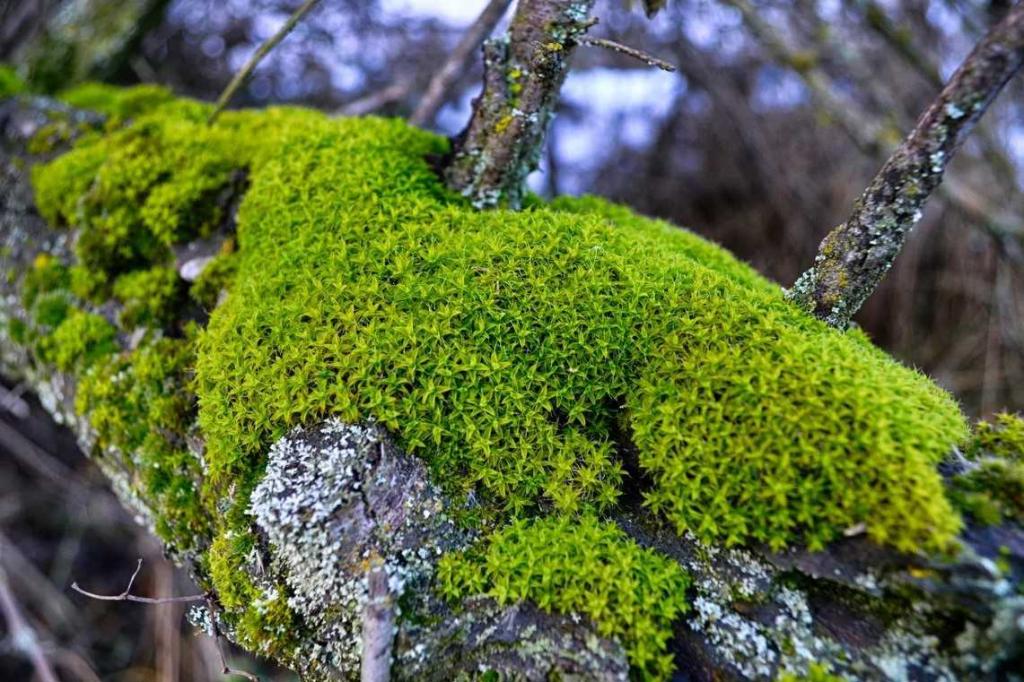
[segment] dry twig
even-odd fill
[[[110,601],[128,601],[149,604],[161,604],[206,601],[207,595],[191,595],[175,597],[165,597],[159,598],[143,597],[130,594],[135,580],[141,570],[143,561],[141,557],[124,591],[116,595],[101,595],[87,591],[78,586],[77,581],[71,584],[71,589],[83,595],[97,600]]]
[[[581,40],[581,44],[608,49],[639,60],[650,66],[655,67],[670,72],[676,72],[676,67],[670,63],[653,56],[640,50],[608,39],[598,38],[593,38],[584,36]]]
[[[289,34],[307,13],[317,4],[320,0],[306,0],[288,19],[277,32],[257,48],[253,54],[229,83],[220,96],[207,121],[208,124],[213,124],[220,114],[237,91],[248,79],[261,60]]]

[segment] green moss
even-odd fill
[[[195,416],[194,396],[187,390],[187,375],[194,363],[193,352],[194,342],[188,338],[177,339],[158,338],[145,341],[135,350],[106,357],[83,374],[76,395],[76,412],[87,416],[101,448],[113,447],[131,456],[135,468],[132,472],[137,489],[157,512],[157,533],[169,544],[180,551],[193,550],[203,545],[211,533],[210,518],[201,505],[198,486],[203,477],[199,461],[187,448],[185,436]]]
[[[114,327],[104,317],[73,308],[51,334],[40,339],[36,349],[43,360],[52,363],[60,370],[66,372],[81,371],[116,350]]]
[[[968,448],[968,455],[977,462],[977,467],[969,472],[954,478],[949,485],[949,494],[954,504],[959,510],[985,525],[993,525],[1008,521],[1024,524],[1024,419],[1017,415],[1002,413],[995,416],[992,422],[980,421],[975,425],[974,437]]]
[[[51,223],[74,225],[81,229],[75,246],[77,259],[87,270],[112,276],[169,260],[169,245],[207,234],[222,219],[218,196],[230,180],[230,171],[243,165],[245,145],[234,128],[222,126],[210,128],[200,124],[206,111],[197,104],[175,102],[160,108],[164,115],[143,117],[139,124],[114,130],[106,136],[90,135],[77,144],[74,151],[45,166],[35,168],[33,178],[39,210]]]
[[[287,604],[287,598],[283,586],[264,593],[252,581],[244,569],[253,551],[253,537],[247,533],[226,532],[216,537],[208,552],[210,576],[217,589],[220,603],[227,610],[224,615],[234,626],[235,636],[239,644],[252,651],[287,662],[293,656],[300,626]]]
[[[844,678],[830,672],[828,666],[818,663],[811,663],[808,668],[806,674],[798,675],[791,673],[784,673],[777,678],[779,682],[843,682]]]
[[[130,272],[119,277],[113,287],[113,295],[123,303],[120,319],[122,327],[150,326],[161,327],[175,319],[179,312],[179,308],[185,294],[184,283],[174,268],[165,266],[156,266],[149,269]]]
[[[601,635],[621,640],[632,666],[648,678],[666,679],[672,671],[672,657],[665,652],[673,621],[687,610],[686,591],[690,580],[677,563],[639,546],[614,525],[585,516],[577,520],[551,518],[535,521],[518,521],[492,535],[484,546],[463,554],[445,555],[438,569],[443,592],[453,598],[485,593],[502,603],[530,600],[546,611],[582,614],[592,619]]]
[[[20,78],[15,70],[9,66],[0,64],[0,98],[8,97],[19,94],[26,91],[27,87],[22,79]]]
[[[70,276],[67,268],[55,258],[45,252],[37,255],[32,266],[26,273],[21,287],[22,301],[26,309],[31,309],[40,295],[68,288],[70,281]]]
[[[995,414],[992,421],[980,421],[975,425],[974,436],[970,450],[970,454],[974,456],[985,454],[1011,460],[1024,462],[1024,419],[1020,415],[1008,413]]]
[[[113,119],[112,123],[117,124],[158,108],[173,101],[173,97],[167,89],[156,85],[144,85],[128,88],[113,86],[101,83],[90,82],[78,85],[61,92],[58,97],[70,106],[103,114]]]

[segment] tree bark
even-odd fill
[[[390,644],[387,675],[395,679],[446,680],[487,670],[530,680],[572,677],[600,680],[627,680],[629,672],[621,644],[599,636],[590,621],[568,614],[550,614],[529,603],[503,605],[481,595],[452,604],[439,594],[432,578],[440,555],[466,546],[474,539],[449,519],[447,499],[431,481],[424,463],[400,450],[380,427],[330,421],[293,431],[269,448],[266,473],[252,495],[252,522],[266,541],[245,571],[260,589],[287,585],[290,607],[301,621],[299,669],[307,679],[358,678],[367,641],[375,651]],[[1024,529],[1015,525],[967,526],[960,539],[964,548],[954,557],[906,555],[872,545],[863,535],[846,538],[815,554],[797,548],[778,553],[756,545],[740,549],[703,545],[666,527],[629,495],[608,517],[639,543],[677,561],[692,575],[691,611],[676,622],[669,646],[679,674],[693,680],[773,679],[786,672],[806,674],[815,660],[858,679],[987,679],[1019,669],[1024,645],[1024,598],[1013,590],[1024,578]],[[49,228],[34,210],[29,168],[41,158],[28,153],[28,141],[53,119],[76,122],[76,129],[102,125],[101,118],[34,97],[0,102],[0,266],[7,276],[0,278],[0,372],[29,383],[55,419],[71,426],[124,503],[144,520],[154,518],[124,473],[134,454],[95,448],[89,423],[74,413],[74,379],[33,359],[32,352],[9,337],[10,322],[28,316],[21,303],[23,276],[41,251],[70,261],[68,232]],[[389,577],[386,601],[403,605],[392,622],[372,598],[383,592],[368,585],[366,557],[377,557]],[[211,584],[201,561],[188,561],[199,585]],[[109,303],[93,311],[113,317],[117,311]],[[953,460],[945,473],[956,476],[961,469]],[[369,670],[379,680],[382,664]],[[189,445],[201,453],[201,441]]]
[[[483,91],[475,103],[472,117],[467,127],[453,142],[453,150],[444,165],[443,176],[451,189],[469,198],[478,209],[502,205],[515,209],[520,207],[525,191],[525,179],[538,165],[547,129],[553,116],[561,87],[568,72],[571,54],[591,24],[588,18],[594,0],[520,0],[507,36],[487,41],[484,46],[485,73]]]
[[[930,195],[939,185],[949,161],[1003,87],[1024,63],[1024,5],[1018,4],[973,50],[918,122],[915,128],[888,160],[856,203],[852,215],[822,240],[814,266],[801,275],[788,293],[789,298],[832,326],[844,328],[881,281],[901,249],[907,234],[919,219],[924,205]]]

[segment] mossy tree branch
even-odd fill
[[[186,532],[166,534],[171,552],[190,567],[202,589],[212,588],[218,609],[203,625],[317,679],[352,676],[359,667],[368,610],[367,558],[380,557],[394,581],[395,627],[370,628],[369,644],[391,644],[390,676],[395,679],[450,679],[487,669],[516,678],[541,680],[556,675],[624,681],[631,640],[634,658],[706,679],[742,679],[828,671],[878,678],[895,667],[910,680],[925,666],[964,678],[980,676],[978,665],[1013,670],[1021,634],[1014,628],[1024,606],[1010,586],[1024,575],[1019,526],[967,527],[957,558],[902,553],[871,542],[859,523],[821,551],[772,551],[751,536],[742,550],[727,547],[730,540],[706,534],[708,545],[667,525],[627,493],[609,502],[606,515],[580,524],[574,515],[536,520],[489,538],[487,555],[517,558],[473,574],[477,541],[453,516],[481,504],[451,497],[408,444],[404,451],[382,427],[303,418],[301,427],[252,447],[261,467],[252,494],[235,509],[239,519],[230,536],[179,515],[181,504],[146,487],[143,457],[157,456],[197,489],[212,484],[213,469],[190,466],[193,458],[211,462],[216,433],[185,412],[183,465],[152,443],[98,438],[103,415],[81,397],[98,365],[55,364],[34,349],[23,325],[43,325],[41,301],[66,296],[69,283],[48,274],[77,260],[69,245],[96,227],[69,217],[70,234],[45,223],[34,204],[29,169],[42,159],[26,150],[55,119],[75,123],[72,132],[101,122],[27,97],[0,105],[0,264],[10,276],[0,279],[0,370],[29,383],[55,415],[74,427],[121,497],[144,518],[180,518]],[[292,122],[305,119],[316,150],[330,149],[324,129],[373,140],[375,155],[386,154],[382,167],[409,161],[382,182],[413,176],[426,183],[436,181],[408,142],[424,134],[400,126],[401,141],[379,146],[392,123],[333,121],[293,114]],[[673,622],[628,632],[621,643],[603,597],[627,595],[641,624],[663,604],[657,585],[677,585],[680,566],[689,577],[689,610]],[[117,365],[143,351],[151,360],[176,349],[163,343],[133,348],[134,324],[103,340]],[[615,449],[633,476],[641,460],[650,461],[658,446],[632,430],[616,435]],[[441,562],[466,549],[462,573],[480,592],[445,591]],[[117,324],[124,301],[105,297],[102,303],[80,300],[74,320],[103,316]],[[668,230],[674,247],[712,264],[725,256],[681,232]],[[278,202],[260,169],[253,165],[246,201]],[[492,221],[487,231],[508,239],[501,226],[532,216],[465,212],[473,220]],[[236,285],[214,314],[253,311]],[[213,147],[222,126],[206,127],[200,111],[191,110],[194,131]],[[211,492],[204,517],[232,511],[230,497]],[[550,214],[551,225],[565,229],[582,220],[601,227],[583,211],[577,216]],[[777,297],[777,288],[732,265],[732,275]],[[858,478],[875,478],[885,467],[876,455],[855,471]],[[397,325],[385,320],[374,336],[375,348],[385,348]],[[275,241],[273,260],[296,267],[282,250],[309,246]],[[531,570],[540,565],[563,586],[554,591]],[[301,340],[276,341],[281,350],[307,355]],[[188,254],[203,237],[185,234],[176,245]],[[617,230],[642,230],[619,208]],[[167,385],[182,370],[152,368]],[[416,417],[405,412],[396,421],[395,431],[406,430]],[[735,321],[745,329],[761,324],[754,312]],[[615,247],[604,232],[582,243]],[[583,560],[600,543],[607,561]],[[559,451],[532,449],[533,459],[552,459]],[[878,504],[866,522],[877,525],[886,508]],[[317,180],[287,173],[295,188]],[[856,436],[870,440],[870,421],[857,426]],[[525,304],[505,287],[515,315]],[[314,395],[307,385],[293,395],[292,403]],[[514,426],[515,439],[529,439],[529,426]],[[778,308],[803,324],[804,317],[778,301]],[[812,388],[821,384],[801,370],[799,380]],[[258,346],[257,336],[245,335],[245,352]],[[261,245],[248,243],[248,258],[259,257]],[[658,287],[657,311],[665,308],[664,287]],[[288,162],[307,165],[289,146]],[[664,658],[650,646],[665,637]],[[694,433],[700,424],[671,417]],[[659,382],[674,398],[679,384]],[[965,622],[971,624],[952,634],[947,624]],[[522,541],[539,555],[527,562]],[[714,361],[705,348],[701,373]],[[512,593],[502,588],[508,578],[520,587]],[[629,295],[613,294],[612,311]],[[389,209],[405,201],[399,193],[390,198]],[[800,481],[813,480],[814,470],[803,469]],[[244,191],[222,175],[229,192]],[[82,147],[62,159],[81,160]],[[328,364],[309,354],[317,371]],[[234,363],[246,371],[260,362]],[[329,156],[319,168],[337,168]],[[248,435],[260,428],[243,421]],[[35,192],[42,206],[47,192]]]
[[[571,54],[592,22],[588,19],[594,0],[520,0],[507,36],[487,41],[484,47],[485,71],[483,91],[475,103],[473,114],[468,126],[456,139],[443,175],[449,187],[468,197],[478,209],[502,205],[517,209],[522,201],[526,177],[537,166],[548,126],[553,116],[560,90],[568,71]]]
[[[787,295],[790,299],[835,327],[844,328],[888,271],[903,245],[906,235],[920,217],[922,208],[930,195],[939,185],[949,161],[1003,87],[1024,63],[1024,5],[1018,4],[973,50],[921,118],[914,129],[895,151],[856,203],[852,215],[823,240],[813,267],[802,274]]]

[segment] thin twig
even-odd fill
[[[600,38],[595,38],[584,36],[579,43],[586,45],[608,49],[639,60],[650,66],[655,67],[670,72],[675,72],[676,68],[674,65],[635,48],[608,39]]]
[[[10,588],[5,570],[0,566],[0,610],[4,615],[11,640],[16,648],[30,660],[41,682],[58,682],[58,679],[43,650],[35,630],[29,625],[22,612],[13,592]]]
[[[233,668],[228,664],[226,651],[224,645],[225,638],[218,625],[217,610],[212,598],[208,596],[205,600],[212,630],[212,635],[216,643],[221,665],[221,672],[225,675],[237,675],[245,678],[253,682],[260,682],[260,678],[256,675],[240,669]]]
[[[410,124],[422,127],[430,124],[449,96],[451,89],[466,69],[472,57],[477,51],[484,40],[491,34],[511,3],[511,0],[490,0],[473,24],[466,30],[442,67],[432,78],[422,99],[409,119]]]
[[[101,595],[87,591],[78,586],[77,581],[71,584],[71,589],[83,595],[97,600],[108,601],[126,601],[149,604],[161,604],[206,601],[207,595],[191,595],[175,597],[167,597],[157,598],[143,597],[130,594],[135,580],[141,570],[144,561],[140,558],[127,586],[123,592],[117,595]]]
[[[208,119],[207,123],[212,125],[237,91],[248,79],[261,60],[289,34],[307,13],[317,4],[320,0],[306,0],[288,19],[276,33],[260,45],[223,91]]]

